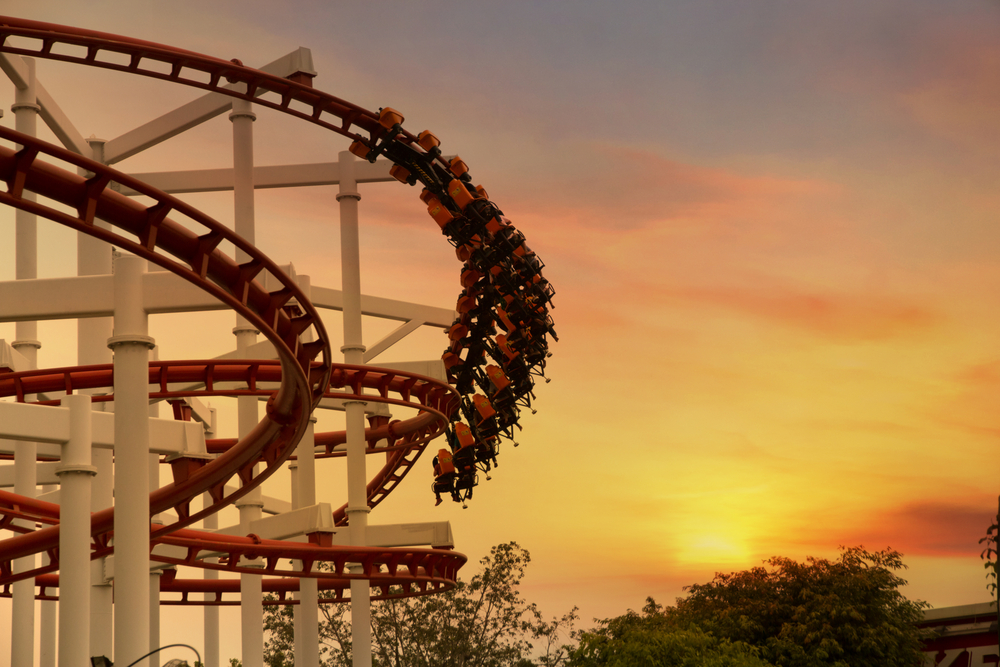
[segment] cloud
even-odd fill
[[[933,499],[915,501],[880,513],[872,512],[858,518],[857,525],[840,527],[827,525],[822,526],[822,536],[818,533],[805,540],[813,544],[827,546],[835,542],[844,545],[863,545],[870,549],[879,549],[889,546],[907,555],[952,556],[977,557],[982,549],[978,542],[995,517],[996,497],[985,494],[968,494],[976,496],[974,500],[956,501]]]
[[[787,326],[803,329],[835,339],[846,340],[878,340],[925,331],[938,322],[940,317],[936,312],[922,305],[899,297],[854,293],[811,290],[789,286],[774,285],[766,288],[736,287],[732,286],[706,287],[695,286],[663,289],[661,293],[664,298],[684,301],[690,304],[720,308]]]
[[[834,184],[816,180],[783,178],[778,176],[740,173],[730,169],[692,164],[644,150],[621,146],[589,143],[567,146],[559,164],[553,164],[553,172],[543,183],[529,182],[513,199],[519,207],[550,217],[583,226],[622,231],[630,231],[657,224],[668,223],[675,224],[696,219],[700,225],[710,221],[721,225],[738,225],[750,222],[763,223],[767,215],[790,203],[829,197],[839,191]]]

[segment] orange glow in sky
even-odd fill
[[[538,415],[525,415],[520,447],[504,449],[492,481],[480,485],[469,508],[432,504],[429,462],[373,513],[373,522],[452,520],[458,550],[469,555],[468,577],[492,544],[515,540],[533,554],[524,593],[552,615],[578,605],[585,623],[642,607],[646,595],[666,604],[717,572],[751,567],[772,556],[834,557],[841,545],[899,549],[909,565],[907,594],[941,607],[988,600],[978,543],[997,508],[1000,422],[1000,44],[995,40],[1000,4],[966,1],[849,0],[845,2],[578,3],[408,4],[382,1],[346,6],[306,2],[174,2],[155,7],[110,0],[82,3],[9,0],[2,13],[138,37],[258,66],[302,45],[311,48],[318,73],[314,86],[371,109],[389,105],[404,112],[407,129],[437,133],[445,153],[459,153],[546,264],[545,274],[557,290],[553,315],[560,338],[548,368],[552,382],[536,389]],[[415,190],[387,183],[361,193],[363,292],[450,308],[460,290],[455,256],[424,212]],[[199,92],[41,61],[38,76],[83,134],[112,138],[197,96]],[[340,287],[335,191],[326,187],[257,193],[257,246],[321,286]],[[117,166],[127,172],[226,166],[232,158],[229,121],[223,116]],[[346,143],[264,110],[254,125],[257,164],[333,161]],[[229,314],[156,317],[150,322],[163,358],[212,357],[232,348]],[[73,236],[40,223],[40,276],[75,275]],[[72,322],[42,323],[43,365],[75,364]],[[439,331],[425,331],[383,360],[437,358],[446,340]],[[0,210],[0,280],[13,280],[13,213]],[[231,220],[231,195],[191,195],[190,200],[224,222]],[[343,500],[343,469],[323,463],[331,503]],[[183,626],[181,614],[164,612],[164,640]],[[365,320],[365,337],[377,341],[388,324]],[[0,107],[10,108],[14,87],[0,85]],[[13,339],[13,324],[0,324],[0,338]],[[326,321],[338,347],[339,319]],[[1,629],[10,604],[0,599]],[[394,23],[377,18],[391,7]]]

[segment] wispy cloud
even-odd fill
[[[835,339],[868,340],[883,339],[925,331],[940,320],[940,315],[922,304],[899,297],[828,291],[811,291],[790,286],[777,286],[761,289],[726,286],[728,287],[689,287],[661,290],[665,299],[675,299],[691,304],[720,308],[776,323],[807,330]]]

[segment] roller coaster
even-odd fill
[[[0,126],[0,202],[26,215],[42,217],[98,241],[103,256],[116,249],[113,272],[83,276],[100,305],[77,317],[114,315],[113,362],[52,369],[31,368],[29,360],[0,367],[0,438],[54,444],[14,452],[12,468],[54,469],[63,487],[50,501],[20,489],[0,492],[0,529],[12,534],[0,541],[0,595],[60,602],[59,664],[89,664],[92,630],[63,628],[63,607],[91,608],[92,564],[114,562],[115,608],[115,662],[126,666],[154,642],[147,634],[131,644],[118,636],[131,622],[118,617],[150,602],[124,595],[127,572],[159,571],[160,605],[241,605],[247,590],[238,578],[178,578],[177,565],[260,577],[260,589],[275,594],[279,603],[302,603],[303,582],[314,582],[319,602],[396,598],[440,592],[453,587],[465,557],[445,545],[370,546],[355,532],[346,545],[336,532],[362,521],[408,474],[430,442],[442,435],[445,444],[423,472],[440,504],[442,493],[464,504],[496,464],[503,441],[515,442],[521,412],[533,409],[535,384],[544,378],[550,339],[557,340],[550,311],[555,290],[543,276],[543,263],[458,156],[445,156],[434,133],[406,131],[402,113],[387,107],[373,112],[313,88],[309,72],[270,73],[225,60],[128,37],[0,16],[0,57],[19,92],[31,90],[23,65],[33,59],[58,61],[152,78],[228,97],[234,110],[265,107],[343,136],[349,143],[340,163],[386,164],[391,178],[415,188],[436,228],[455,249],[461,286],[438,375],[362,364],[360,340],[351,340],[349,319],[361,320],[344,273],[345,363],[334,362],[329,337],[307,287],[237,233],[173,195],[82,153],[78,144],[62,148],[25,133]],[[302,530],[297,541],[195,527],[229,505],[247,501],[276,470],[309,454],[318,459],[355,456],[376,455],[385,462],[364,482],[362,494]],[[169,280],[186,283],[234,311],[245,329],[259,332],[274,349],[270,357],[172,361],[148,360],[152,344],[139,320],[153,310],[136,285]],[[232,438],[206,437],[191,408],[209,397],[232,397],[266,403],[263,419]],[[138,469],[154,454],[170,469],[172,483],[148,490],[148,505],[126,503],[130,450],[139,449]],[[114,452],[116,504],[91,510],[89,483],[96,471],[88,450],[101,447]],[[18,295],[17,305],[51,294],[45,280],[19,274],[19,279],[0,286],[0,296]],[[316,409],[334,402],[347,407],[347,430],[314,433],[311,420]],[[394,406],[416,414],[400,421],[370,410],[366,427],[352,432],[352,415],[367,405]],[[171,404],[174,423],[150,425],[149,403]],[[0,322],[31,319],[23,310],[0,297]],[[149,441],[154,426],[179,442],[159,449]],[[22,99],[14,107],[47,117],[45,105]],[[13,341],[14,356],[37,345],[33,340]],[[139,557],[125,553],[138,538]],[[341,199],[359,199],[342,185]],[[256,661],[244,646],[244,666]],[[126,524],[125,511],[140,514]],[[145,262],[161,270],[146,273]]]

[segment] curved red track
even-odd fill
[[[214,295],[252,323],[276,348],[280,361],[206,361],[156,362],[150,366],[151,397],[168,398],[195,395],[270,395],[264,420],[243,441],[211,441],[208,446],[220,456],[207,463],[192,459],[174,465],[175,481],[150,495],[151,514],[174,510],[179,520],[156,530],[152,541],[186,548],[188,556],[175,563],[240,571],[239,555],[255,554],[266,560],[265,574],[318,577],[336,601],[343,600],[351,578],[371,579],[375,598],[419,594],[452,586],[465,557],[447,550],[326,547],[221,536],[185,528],[258,486],[288,459],[305,430],[311,412],[323,396],[352,397],[417,407],[418,415],[402,422],[374,423],[366,433],[370,451],[386,452],[386,463],[368,484],[368,506],[375,506],[400,482],[428,443],[468,404],[451,387],[428,378],[382,369],[331,364],[329,343],[318,314],[296,285],[254,247],[217,222],[175,198],[115,170],[54,146],[0,127],[0,139],[24,146],[18,151],[0,146],[0,177],[8,186],[0,201],[96,237],[156,263]],[[441,226],[457,247],[475,238],[474,247],[491,251],[490,263],[476,266],[503,283],[498,293],[489,275],[482,283],[495,294],[507,294],[506,306],[528,293],[523,286],[508,287],[528,275],[537,285],[541,273],[517,258],[530,251],[506,233],[503,244],[482,226],[497,211],[490,201],[486,218],[446,192],[443,184],[458,170],[397,123],[387,125],[379,115],[305,85],[216,58],[120,36],[0,16],[0,51],[128,72],[225,94],[287,113],[352,139],[373,161],[379,152],[410,169],[465,228],[458,235]],[[0,542],[0,586],[35,575],[43,597],[57,583],[52,572],[58,569],[58,507],[0,491],[0,528],[13,528],[12,518],[25,518],[47,526]],[[99,366],[0,374],[0,395],[22,399],[35,393],[112,387],[111,367]],[[540,306],[532,294],[530,315],[504,328],[544,360],[546,331],[554,336],[546,306],[553,292],[549,288]],[[94,558],[108,554],[113,508],[92,515]],[[10,561],[23,555],[48,552],[52,563],[15,576]],[[181,593],[180,603],[189,603],[187,594],[208,584],[164,578],[164,590]],[[474,340],[458,366],[473,371],[484,355],[482,341]],[[148,196],[154,203],[145,206],[110,189],[114,182]],[[338,455],[333,448],[344,441],[344,433],[317,434],[329,457]],[[217,249],[226,240],[251,257],[241,265]],[[480,297],[486,307],[476,334],[484,339],[494,321],[489,301]],[[213,505],[192,514],[189,501],[206,491]],[[76,214],[23,197],[29,191],[75,210]],[[200,554],[227,552],[223,566],[205,563]],[[87,179],[52,164],[54,159],[95,175]],[[281,285],[269,293],[257,278],[267,272]],[[37,40],[37,48],[7,43],[11,35]],[[362,562],[363,572],[354,576],[343,569],[346,562]],[[238,476],[243,483],[237,492],[226,494],[226,482]],[[313,569],[320,560],[332,564],[335,576]],[[279,568],[281,559],[305,563],[300,569]],[[339,526],[347,522],[343,506],[333,516]],[[127,56],[128,65],[107,58],[108,52]],[[94,225],[95,217],[112,224],[112,231]],[[242,91],[227,89],[224,82],[245,84]],[[228,583],[218,581],[217,604]],[[280,383],[279,389],[262,389],[258,384]],[[170,388],[179,382],[199,389]],[[300,313],[285,307],[294,299]],[[504,218],[505,232],[516,232]],[[279,589],[293,584],[264,584]],[[387,448],[374,445],[388,439]]]

